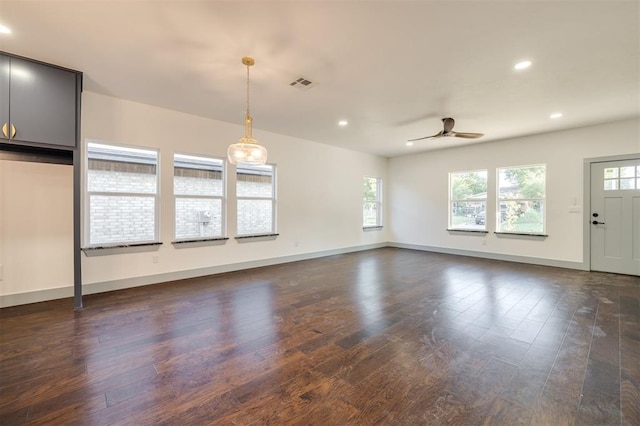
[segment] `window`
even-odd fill
[[[543,234],[545,229],[544,217],[545,191],[545,183],[546,165],[533,165],[520,167],[498,168],[498,175],[498,232]]]
[[[87,146],[87,198],[88,225],[87,240],[88,246],[112,245],[152,242],[158,241],[158,154],[156,150],[133,148],[89,142]]]
[[[369,177],[365,177],[363,187],[363,228],[372,227],[378,227],[382,226],[382,186],[380,178]]]
[[[613,167],[604,169],[604,191],[615,190],[627,190],[640,189],[640,166],[624,166],[622,167]]]
[[[449,219],[449,229],[476,230],[486,230],[486,211],[487,189],[487,170],[476,171],[455,172],[449,173],[449,186],[450,190],[449,205],[450,210]]]
[[[224,187],[224,160],[209,157],[174,154],[174,181],[175,213],[175,241],[214,238],[220,238],[224,236],[224,216],[225,210]]]
[[[275,233],[276,202],[275,169],[274,165],[251,166],[238,164],[236,171],[237,221],[237,236],[267,235]]]

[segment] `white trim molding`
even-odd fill
[[[504,261],[537,265],[570,269],[585,270],[582,262],[563,261],[552,259],[536,258],[532,257],[512,255],[497,253],[473,251],[469,250],[464,250],[449,248],[400,243],[388,243],[388,247],[393,247],[407,249],[438,253],[455,255]]]
[[[224,273],[299,261],[386,247],[388,243],[377,243],[350,247],[286,256],[222,265],[212,267],[202,268],[151,275],[108,281],[83,284],[83,294],[86,295],[137,287],[184,279],[193,278]],[[4,295],[0,296],[0,308],[65,298],[73,296],[73,285],[65,287]],[[70,308],[73,306],[70,301]]]

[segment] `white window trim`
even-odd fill
[[[83,165],[84,171],[83,175],[84,217],[84,234],[83,238],[84,244],[83,248],[89,249],[104,248],[111,248],[128,247],[140,245],[154,245],[161,244],[159,236],[160,224],[160,186],[161,164],[161,155],[159,150],[155,148],[102,141],[90,139],[85,139],[84,147]],[[88,186],[89,160],[89,143],[111,146],[118,148],[125,148],[152,151],[156,152],[156,189],[155,194],[145,193],[93,191],[89,191]],[[90,243],[91,230],[90,225],[91,220],[90,215],[90,200],[92,195],[102,196],[139,197],[148,197],[154,199],[154,238],[150,240],[145,240],[122,242],[96,243]]]
[[[271,163],[267,163],[266,166],[270,166],[272,169],[272,174],[271,197],[240,196],[237,194],[238,171],[243,167],[239,165],[236,168],[236,192],[236,238],[247,239],[266,236],[277,236],[277,181],[276,164]],[[271,200],[272,213],[271,231],[262,233],[253,233],[241,234],[238,230],[238,205],[240,200]]]
[[[215,240],[226,239],[227,227],[227,199],[226,195],[227,191],[227,163],[224,158],[200,154],[190,154],[178,152],[175,152],[173,158],[173,169],[174,173],[172,179],[172,190],[174,198],[173,208],[174,222],[173,230],[174,242],[181,242],[199,240]],[[180,155],[205,158],[216,160],[220,160],[222,163],[222,168],[221,172],[222,176],[222,195],[217,196],[209,195],[175,194],[175,186],[174,182],[175,176],[175,155]],[[179,198],[190,198],[216,200],[221,200],[221,233],[219,236],[205,237],[200,238],[196,237],[177,238],[176,233],[176,200]]]
[[[371,176],[365,176],[362,180],[371,179],[376,179],[376,200],[374,201],[364,199],[364,193],[363,196],[363,202],[362,204],[363,212],[365,204],[376,204],[376,225],[364,225],[364,214],[362,220],[362,225],[363,229],[377,228],[381,228],[383,223],[382,200],[382,178]]]
[[[448,230],[453,231],[481,232],[486,233],[488,220],[486,215],[487,211],[487,207],[488,197],[480,198],[467,198],[452,200],[452,191],[453,190],[452,179],[453,175],[460,174],[465,174],[485,172],[487,181],[484,193],[488,195],[488,187],[489,173],[488,169],[478,169],[476,170],[456,171],[448,173],[449,186],[448,191]],[[474,228],[456,227],[453,223],[453,203],[463,203],[465,202],[484,202],[485,208],[485,222],[483,228]]]
[[[547,236],[546,232],[547,222],[546,216],[547,214],[547,203],[546,199],[547,189],[547,165],[543,163],[544,164],[534,164],[515,166],[498,167],[496,170],[496,233],[499,234],[527,235],[538,236]],[[541,198],[503,198],[500,194],[500,170],[515,169],[534,168],[536,167],[543,167],[545,179],[544,191],[545,197]],[[502,230],[500,226],[500,202],[522,202],[524,201],[542,201],[543,208],[542,217],[542,230],[539,232],[530,232],[516,231]]]

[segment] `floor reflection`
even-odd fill
[[[358,266],[355,282],[354,290],[355,290],[353,299],[355,305],[358,310],[362,324],[365,328],[372,325],[385,317],[381,279],[382,275],[378,258],[368,258],[361,261]]]
[[[269,281],[252,282],[252,283],[233,290],[230,295],[231,299],[230,302],[231,310],[230,317],[227,317],[225,324],[226,333],[233,342],[240,343],[248,342],[259,339],[274,341],[276,340],[277,328],[274,318],[274,293],[273,283]]]

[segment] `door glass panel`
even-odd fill
[[[635,172],[635,168],[634,166],[631,166],[627,167],[621,167],[620,170],[620,176],[621,178],[625,178],[634,177]]]
[[[620,189],[625,190],[630,189],[634,189],[635,178],[626,178],[624,179],[620,179]]]
[[[618,177],[618,168],[605,168],[604,171],[604,177],[605,179],[616,178]]]
[[[618,188],[618,182],[616,179],[612,179],[610,180],[604,180],[604,190],[617,190]]]

